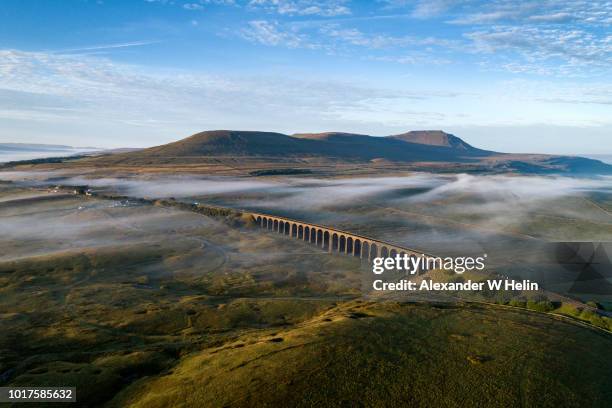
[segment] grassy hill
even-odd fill
[[[364,264],[356,257],[334,256],[303,242],[175,208],[101,200],[70,195],[50,196],[45,192],[5,185],[0,188],[0,216],[7,227],[0,244],[5,250],[0,261],[0,386],[76,386],[79,406],[142,407],[345,406],[611,406],[612,338],[610,334],[556,317],[517,308],[459,303],[450,305],[373,302],[360,298]]]
[[[410,163],[427,167],[433,163],[441,166],[446,163],[470,165],[479,171],[533,173],[541,174],[568,173],[612,174],[612,167],[597,160],[565,156],[504,154],[475,148],[458,137],[441,131],[417,131],[383,137],[337,132],[287,135],[279,133],[269,132],[224,130],[201,132],[175,142],[138,151],[86,159],[81,164],[104,165],[171,165],[192,164],[199,159],[222,158],[243,158],[265,160],[280,160],[296,162],[313,159],[336,163],[396,163],[401,166]]]
[[[202,132],[178,141],[133,153],[126,154],[124,158],[179,157],[185,157],[202,155],[219,156],[269,156],[292,157],[323,157],[353,160],[370,160],[378,158],[400,161],[469,161],[473,157],[489,154],[477,149],[466,150],[448,146],[408,142],[399,138],[389,138],[343,133],[312,134],[291,136],[278,133],[246,131],[218,130]]]
[[[333,308],[297,327],[242,336],[232,342],[186,356],[172,371],[156,377],[143,379],[117,396],[109,406],[150,407],[191,406],[224,407],[320,406],[333,407],[356,406],[380,407],[411,406],[482,406],[495,407],[524,406],[605,407],[612,403],[612,367],[607,363],[612,356],[609,337],[542,316],[525,312],[464,305],[444,306],[389,303],[370,303],[355,301]]]

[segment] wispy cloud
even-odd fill
[[[313,15],[329,17],[352,14],[347,5],[348,0],[251,0],[248,4],[250,8],[262,9],[272,13],[292,16],[290,15],[306,16]]]
[[[91,51],[96,51],[117,49],[143,46],[156,44],[161,43],[161,41],[153,40],[146,41],[137,41],[118,43],[97,45],[87,46],[75,48],[61,49],[53,52],[60,53],[77,53]]]
[[[98,133],[107,128],[121,128],[136,131],[135,127],[148,129],[159,134],[176,134],[176,129],[183,129],[181,136],[192,130],[240,127],[258,129],[278,129],[278,123],[291,123],[290,131],[312,130],[313,120],[329,128],[349,128],[356,123],[377,123],[391,105],[400,106],[407,105],[416,100],[454,97],[450,92],[421,91],[365,86],[345,81],[334,81],[311,78],[295,78],[279,76],[223,76],[181,71],[156,73],[133,66],[115,63],[105,58],[81,55],[25,52],[4,50],[0,52],[0,115],[18,121],[32,121],[51,123],[63,123],[74,132]],[[354,112],[361,112],[358,121],[352,116]],[[24,101],[15,107],[14,100]],[[1,98],[3,91],[8,97]],[[108,131],[111,136],[117,133]]]
[[[261,20],[257,20],[248,22],[248,27],[241,30],[240,35],[247,40],[261,44],[271,46],[282,46],[292,48],[318,48],[321,46],[303,34],[301,34],[296,30],[290,30],[280,26],[278,22]]]
[[[557,24],[570,22],[593,25],[606,25],[612,23],[612,4],[608,1],[589,1],[575,0],[571,1],[555,0],[523,1],[505,0],[500,0],[492,2],[459,2],[453,18],[448,21],[453,24],[468,25],[498,23],[549,24],[553,23]]]
[[[452,7],[463,2],[456,0],[420,0],[417,1],[412,13],[414,17],[422,18],[426,18],[430,17],[437,16],[446,11]]]
[[[187,10],[191,10],[194,11],[198,10],[202,10],[204,9],[203,5],[196,3],[185,3],[187,4],[183,4],[183,8]]]
[[[356,28],[342,28],[337,25],[328,25],[322,27],[320,32],[333,39],[337,39],[350,44],[370,48],[385,48],[389,47],[393,48],[402,47],[425,46],[429,47],[433,46],[450,47],[458,44],[450,40],[433,37],[395,36],[384,34],[367,34]]]
[[[489,29],[466,33],[465,37],[473,42],[473,48],[474,52],[495,53],[498,58],[500,52],[512,52],[517,54],[527,63],[546,63],[550,62],[561,68],[571,68],[575,71],[582,68],[590,70],[597,67],[609,67],[612,62],[612,42],[610,37],[600,37],[588,32],[578,29],[568,29],[510,26],[495,26]]]

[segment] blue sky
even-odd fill
[[[524,1],[380,0],[376,1],[310,0],[211,0],[55,1],[3,0],[0,4],[0,142],[28,142],[110,147],[154,145],[172,141],[204,129],[272,130],[287,133],[336,130],[383,135],[418,129],[444,129],[480,147],[511,152],[590,153],[612,153],[612,3],[608,1]]]

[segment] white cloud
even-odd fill
[[[458,8],[454,14],[455,18],[451,19],[449,23],[470,25],[487,24],[499,22],[508,23],[520,23],[559,24],[571,22],[590,25],[598,25],[605,26],[612,23],[612,2],[594,0],[590,1],[578,0],[565,1],[561,0],[518,1],[514,0],[498,0],[490,2],[462,2],[463,6]]]
[[[277,22],[261,20],[257,20],[248,22],[248,27],[242,30],[240,34],[244,38],[250,41],[270,46],[284,46],[290,48],[317,48],[320,46],[313,42],[306,36],[294,30],[287,30],[281,27]]]
[[[320,30],[321,33],[333,39],[337,39],[349,44],[375,49],[384,48],[409,47],[420,46],[434,46],[449,47],[456,46],[457,43],[446,39],[431,37],[397,36],[382,34],[367,34],[355,28],[342,28],[337,25],[325,25]]]
[[[315,15],[327,17],[346,15],[351,13],[350,9],[345,5],[349,2],[345,0],[251,0],[248,5],[253,8],[260,8],[270,12],[277,13],[283,15]]]
[[[545,28],[518,26],[493,26],[493,28],[466,33],[465,37],[473,42],[473,51],[493,54],[497,63],[503,59],[504,53],[517,53],[521,60],[512,55],[507,55],[511,61],[506,67],[517,72],[532,71],[529,66],[549,72],[556,72],[564,74],[578,73],[582,71],[595,71],[599,69],[608,69],[612,63],[612,37],[600,37],[592,33],[578,29]]]
[[[542,22],[549,22],[560,23],[564,22],[571,21],[573,18],[571,14],[567,12],[559,12],[555,13],[534,15],[528,17],[529,21]]]
[[[418,0],[413,10],[412,15],[418,18],[427,18],[437,16],[451,8],[464,2],[458,0]]]
[[[151,137],[164,135],[177,138],[198,130],[220,128],[237,128],[289,131],[312,131],[314,122],[324,130],[331,128],[348,129],[356,123],[360,125],[378,123],[391,106],[401,106],[432,98],[447,98],[455,95],[448,93],[403,90],[358,85],[348,81],[310,79],[306,78],[296,79],[278,76],[241,77],[212,75],[194,72],[153,72],[139,67],[116,63],[108,59],[92,56],[26,52],[4,49],[0,54],[0,115],[14,127],[5,126],[0,131],[0,137],[15,141],[15,127],[27,131],[36,122],[35,132],[44,127],[46,136],[61,135],[64,141],[68,133],[94,138],[91,142],[65,141],[70,144],[125,145],[124,136],[149,132],[148,144],[154,143]],[[351,112],[359,112],[360,116],[356,121]],[[115,140],[100,140],[101,135]]]
[[[195,3],[187,3],[183,5],[183,9],[195,11],[196,10],[203,10],[204,8],[201,4]]]
[[[460,17],[448,22],[453,24],[470,25],[484,24],[495,23],[506,18],[514,17],[518,14],[516,10],[506,10],[502,11],[498,10],[499,11],[486,12],[482,12],[470,14]]]

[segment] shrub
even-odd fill
[[[518,299],[513,299],[508,302],[508,305],[515,307],[520,307],[524,308],[526,306],[526,302],[522,300]]]
[[[600,316],[596,313],[589,310],[585,310],[580,314],[579,318],[588,322],[598,327],[608,330],[610,329],[609,322],[610,319]],[[603,319],[609,320],[607,321]]]
[[[573,304],[569,303],[562,303],[558,309],[556,311],[557,313],[565,315],[574,317],[578,317],[582,311],[582,309],[577,307]]]
[[[601,305],[600,305],[594,301],[588,301],[586,304],[591,307],[597,309],[602,309]]]
[[[555,309],[553,303],[547,300],[543,300],[537,301],[529,300],[526,305],[527,308],[531,310],[542,312],[549,312]]]

